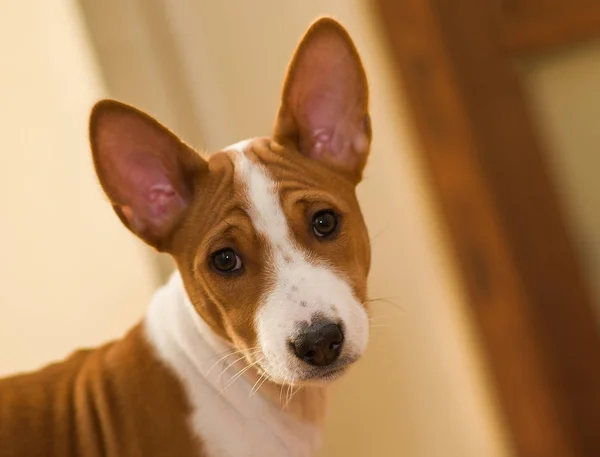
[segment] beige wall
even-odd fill
[[[375,322],[368,356],[337,389],[330,419],[324,456],[492,457],[508,455],[479,362],[474,334],[463,309],[463,301],[438,233],[428,194],[417,159],[418,154],[405,110],[390,81],[388,63],[367,1],[354,0],[306,1],[299,2],[262,0],[249,2],[173,1],[163,0],[172,27],[191,100],[200,121],[199,127],[207,150],[216,150],[243,138],[269,133],[273,122],[285,68],[298,39],[311,21],[319,14],[333,14],[349,28],[363,56],[371,84],[374,139],[372,159],[359,192],[373,240],[374,262],[370,283],[372,297],[390,297],[397,305],[374,303]]]
[[[600,180],[597,175],[600,170],[600,42],[588,44],[524,63],[522,67],[534,110],[559,189],[572,229],[577,238],[578,245],[598,309],[598,318],[600,324]]]
[[[153,266],[147,261],[147,252],[120,225],[95,182],[87,145],[87,117],[91,105],[103,92],[80,19],[71,1],[48,2],[44,0],[28,1],[10,0],[2,3],[0,18],[0,182],[0,237],[2,244],[0,267],[0,374],[36,367],[81,346],[94,345],[118,335],[139,318],[155,282]]]

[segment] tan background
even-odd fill
[[[2,243],[0,270],[0,374],[34,367],[53,358],[64,356],[76,346],[97,345],[106,339],[120,335],[142,312],[156,280],[156,267],[149,262],[146,250],[121,228],[94,181],[87,143],[87,116],[92,102],[103,94],[103,87],[78,11],[71,2],[22,1],[11,0],[2,3],[0,18],[0,236]]]
[[[545,149],[549,152],[562,200],[578,244],[579,252],[593,292],[598,311],[598,320],[600,324],[600,180],[598,174],[600,170],[600,92],[597,85],[600,80],[600,41],[549,55],[523,63],[521,67],[526,77],[528,91],[544,143]]]
[[[164,275],[169,265],[148,254],[118,223],[98,191],[86,148],[86,117],[93,100],[108,93],[152,112],[194,145],[214,150],[249,136],[268,134],[276,111],[280,87],[288,59],[301,34],[315,17],[327,12],[347,25],[362,54],[371,84],[374,133],[373,155],[359,194],[373,239],[374,262],[371,280],[371,296],[388,298],[392,303],[374,303],[375,320],[369,354],[337,388],[327,432],[325,456],[496,457],[509,455],[474,335],[425,184],[409,120],[403,108],[402,96],[391,83],[385,50],[367,1],[191,1],[81,1],[82,15],[72,2],[10,2],[0,17],[1,56],[0,113],[3,149],[0,153],[1,237],[5,240],[0,307],[0,373],[35,367],[74,348],[117,335],[141,316],[151,290],[159,283],[157,271]]]

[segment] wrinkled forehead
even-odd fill
[[[323,185],[332,179],[336,179],[336,175],[319,163],[304,157],[296,151],[292,151],[268,138],[259,138],[241,141],[225,148],[221,154],[227,155],[231,162],[238,185],[248,191],[252,190],[257,191],[261,184],[266,185],[265,180],[277,184],[292,182],[297,189],[326,191],[327,185]]]
[[[264,235],[271,243],[285,243],[294,222],[289,217],[301,217],[301,212],[293,209],[307,206],[316,202],[343,211],[350,210],[352,187],[333,172],[315,161],[306,159],[295,151],[291,151],[269,139],[261,138],[239,142],[209,157],[208,164],[208,173],[199,189],[195,205],[191,236],[200,236],[207,245],[212,240],[225,236],[230,232],[235,232],[235,237],[252,243],[253,236]]]
[[[229,195],[241,204],[264,213],[273,212],[274,216],[279,215],[276,208],[278,203],[274,198],[281,203],[294,199],[303,198],[309,200],[344,200],[344,195],[352,193],[352,187],[335,173],[319,162],[305,158],[296,151],[289,150],[267,138],[258,138],[239,142],[212,156],[209,162],[209,170],[213,162],[221,164],[219,174],[223,174],[223,168],[228,169],[224,172],[230,185]]]

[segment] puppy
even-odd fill
[[[79,351],[64,361],[35,372],[0,380],[0,457],[82,456],[273,457],[314,455],[319,446],[328,385],[363,355],[368,340],[367,279],[370,263],[369,239],[355,193],[368,157],[371,137],[366,76],[356,49],[344,28],[328,17],[313,23],[297,48],[288,70],[272,137],[246,140],[203,158],[150,116],[116,101],[102,100],[93,109],[90,122],[91,149],[98,178],[118,217],[129,230],[159,251],[171,254],[178,270],[153,297],[146,317],[122,339],[94,350]]]

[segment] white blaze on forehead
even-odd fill
[[[237,175],[244,184],[248,196],[252,221],[256,230],[267,238],[269,242],[281,248],[289,243],[287,222],[276,193],[276,185],[261,166],[253,163],[245,154],[253,140],[244,140],[230,146],[225,150],[236,151],[235,171]]]
[[[244,155],[241,154],[236,164],[236,172],[242,179],[245,184],[248,197],[252,222],[256,230],[267,238],[268,242],[278,248],[275,253],[280,254],[281,248],[293,252],[294,250],[289,238],[287,222],[276,192],[276,185],[267,175],[263,168],[253,163]]]
[[[297,254],[296,250],[290,240],[286,218],[280,203],[276,184],[271,178],[263,167],[252,162],[245,154],[253,139],[238,142],[224,150],[236,152],[235,163],[236,174],[243,184],[246,190],[252,222],[256,230],[263,235],[272,246],[277,248],[275,253],[281,255],[283,250],[288,254]]]
[[[249,147],[254,139],[247,139],[238,142],[229,146],[224,149],[224,151],[234,151],[241,154],[244,154],[245,152]]]
[[[267,244],[269,268],[273,275],[273,287],[260,305],[255,321],[259,345],[264,355],[263,368],[275,379],[292,381],[301,377],[305,366],[290,353],[288,342],[299,333],[301,323],[310,323],[314,316],[318,315],[342,324],[345,330],[345,342],[341,357],[356,358],[363,353],[368,337],[368,320],[365,310],[355,298],[348,283],[326,265],[310,261],[308,257],[292,239],[285,214],[281,206],[277,185],[264,167],[251,161],[245,154],[251,142],[246,140],[226,149],[235,152],[235,173],[246,193],[249,214],[255,230],[263,236]]]

